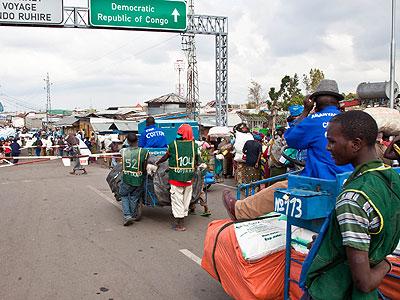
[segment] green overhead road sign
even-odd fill
[[[106,27],[129,28],[175,31],[185,31],[187,24],[187,7],[185,1],[153,0],[90,0],[90,25],[97,27]]]

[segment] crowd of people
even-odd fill
[[[297,169],[302,176],[329,180],[335,179],[338,174],[351,173],[337,199],[336,205],[330,217],[330,224],[314,242],[319,246],[311,252],[313,260],[306,274],[304,299],[329,299],[334,293],[337,299],[376,299],[376,290],[383,278],[391,269],[391,264],[386,258],[396,247],[400,238],[400,177],[390,166],[397,166],[400,159],[400,136],[391,136],[379,131],[376,121],[367,113],[360,111],[341,112],[339,103],[343,98],[335,80],[322,80],[315,92],[304,100],[304,105],[291,106],[286,126],[277,126],[272,133],[268,128],[251,131],[245,123],[237,124],[231,132],[214,139],[205,136],[196,143],[191,125],[185,124],[181,125],[174,140],[168,144],[164,132],[156,126],[153,116],[146,119],[146,127],[139,137],[134,133],[129,133],[125,141],[114,140],[109,146],[108,152],[119,153],[122,164],[122,180],[118,190],[122,200],[123,226],[128,226],[140,219],[139,207],[144,193],[145,176],[156,173],[160,165],[168,161],[168,177],[172,210],[175,219],[174,230],[185,231],[185,219],[190,212],[195,172],[198,167],[211,169],[219,182],[228,177],[234,177],[238,185],[284,174]],[[79,157],[79,145],[82,140],[90,151],[95,153],[106,148],[102,143],[98,144],[94,136],[87,137],[84,132],[63,136],[59,130],[37,132],[31,140],[31,147],[25,139],[16,137],[0,141],[0,154],[6,157],[13,157],[16,163],[22,148],[34,149],[36,156],[49,155],[63,156],[65,151],[72,157]],[[235,221],[255,219],[274,210],[274,193],[277,188],[288,188],[288,180],[277,180],[241,201],[237,201],[229,190],[223,191],[223,203],[231,219]],[[153,163],[149,163],[149,148],[166,148],[166,154]],[[71,173],[81,170],[86,173],[78,160]],[[117,154],[111,159],[111,168],[118,165]]]
[[[340,97],[336,98],[332,96],[330,99],[323,99],[327,102],[319,101],[314,112],[315,100],[304,106],[296,105],[289,107],[289,115],[286,126],[277,125],[273,133],[267,128],[252,130],[244,123],[239,124],[234,127],[232,132],[224,137],[220,137],[213,140],[205,137],[199,144],[201,151],[202,160],[213,170],[218,182],[225,178],[233,176],[237,185],[246,184],[260,180],[270,178],[290,172],[301,170],[306,166],[302,174],[306,176],[329,179],[333,178],[336,173],[337,166],[331,161],[329,153],[326,149],[326,134],[327,125],[332,116],[340,113],[339,103]],[[375,144],[378,156],[385,164],[396,167],[400,162],[392,155],[388,155],[388,149],[392,143],[393,139],[400,139],[395,136],[391,136],[383,132],[379,132]],[[306,119],[313,111],[313,118]],[[347,171],[352,170],[348,167]]]
[[[306,151],[305,167],[300,174],[304,176],[322,179],[336,179],[336,175],[348,172],[352,172],[337,199],[335,208],[330,217],[330,224],[321,231],[315,241],[308,258],[311,263],[307,267],[303,266],[301,284],[305,292],[302,299],[377,299],[377,289],[383,279],[391,270],[391,263],[387,258],[397,247],[400,237],[400,176],[389,166],[383,160],[393,165],[400,159],[399,143],[400,137],[393,137],[390,143],[386,136],[379,135],[376,121],[367,113],[358,110],[341,113],[338,102],[344,98],[339,92],[336,81],[330,80],[322,80],[316,91],[304,100],[304,110],[280,138],[284,138],[287,146],[298,151]],[[228,190],[224,191],[223,202],[230,217],[234,220],[246,220],[253,219],[274,211],[274,192],[276,188],[288,188],[288,181],[284,180],[276,183],[243,200],[237,201]]]
[[[18,164],[22,150],[25,150],[25,154],[29,159],[53,156],[64,157],[70,157],[70,160],[76,161],[70,174],[87,174],[86,169],[81,165],[79,157],[81,153],[82,145],[80,145],[80,141],[82,141],[85,148],[96,153],[98,148],[97,141],[94,134],[92,134],[91,138],[87,137],[84,130],[64,135],[62,131],[58,128],[49,130],[41,129],[28,135],[25,127],[20,130],[16,130],[14,136],[5,138],[0,138],[0,163],[9,163]]]
[[[115,152],[119,152],[118,143],[106,142],[104,138],[102,141],[93,133],[89,136],[82,130],[72,133],[64,134],[60,128],[50,129],[39,129],[38,131],[27,133],[27,128],[23,128],[13,131],[15,132],[12,136],[4,137],[0,137],[0,157],[5,158],[9,157],[13,158],[13,163],[18,163],[18,156],[20,156],[22,150],[25,150],[24,154],[27,156],[41,157],[50,156],[60,156],[58,157],[71,156],[71,145],[78,145],[80,140],[84,143],[87,149],[92,153],[111,152],[115,149]],[[75,136],[78,140],[73,142],[71,139],[71,135]],[[114,148],[116,144],[118,148]],[[68,137],[71,142],[68,142]]]

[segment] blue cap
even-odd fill
[[[256,135],[253,135],[254,139],[260,141],[262,140],[262,136],[258,134],[254,134]]]
[[[303,106],[299,105],[293,105],[289,106],[289,109],[290,115],[295,117],[300,115],[303,112],[304,108]]]

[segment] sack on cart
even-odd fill
[[[373,117],[377,123],[379,131],[384,133],[388,135],[400,135],[400,111],[393,109],[385,107],[374,107],[372,108],[367,108],[363,110]]]
[[[150,206],[171,206],[170,191],[170,185],[168,182],[168,162],[161,163],[153,176],[148,175],[145,181],[145,196],[143,200],[145,205]],[[122,178],[122,165],[117,163],[109,173],[106,180],[117,201],[121,200],[119,193],[119,188]],[[202,189],[202,173],[200,170],[196,170],[194,178],[192,198],[191,203],[196,203],[200,197]],[[150,164],[155,164],[162,156],[150,155],[148,162]]]
[[[146,190],[145,197],[145,204],[152,206],[171,206],[170,189],[169,179],[168,174],[169,169],[168,162],[163,162],[165,163],[160,164],[155,174],[151,178],[149,175],[145,189]],[[194,176],[193,183],[193,187],[192,198],[191,203],[196,203],[200,196],[202,189],[202,172],[198,169],[197,169]],[[148,163],[153,164],[161,157],[153,156],[151,155],[149,158]]]
[[[109,173],[106,178],[106,180],[114,196],[117,201],[121,201],[121,198],[119,194],[119,186],[122,179],[122,165],[120,164],[115,165],[113,168]]]
[[[244,236],[238,238],[234,225],[241,225],[230,220],[216,220],[209,224],[205,238],[203,256],[201,266],[216,280],[220,282],[225,292],[233,298],[239,300],[243,299],[250,300],[283,299],[284,287],[285,250],[280,250],[282,242],[280,238],[276,240],[263,251],[266,256],[253,260],[250,255],[259,255],[261,249],[254,247],[249,248],[252,252],[245,252],[247,248],[241,248],[240,244],[244,244],[244,240],[240,241]],[[400,256],[389,256],[388,259],[394,264],[391,275],[385,277],[379,289],[388,299],[400,299],[400,266]],[[297,227],[292,232],[292,238],[303,243],[311,241],[311,232]],[[292,258],[299,262],[303,262],[308,252],[307,248],[293,243],[294,248],[291,253]],[[242,227],[249,236],[256,234],[257,228],[263,228],[259,233],[272,232],[271,227],[259,226],[253,221],[245,221],[252,225]],[[300,299],[304,293],[297,284],[291,283],[288,296],[293,300]],[[302,265],[292,261],[290,269],[290,278],[299,281]],[[281,227],[282,223],[278,222],[276,227]],[[248,242],[254,245],[254,240]]]
[[[209,224],[204,243],[204,251],[201,265],[213,278],[220,282],[226,293],[235,299],[257,300],[266,299],[283,299],[284,279],[285,254],[282,250],[255,261],[249,261],[244,258],[235,234],[234,223],[230,220],[216,220]]]

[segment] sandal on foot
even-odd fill
[[[204,212],[200,214],[200,216],[205,217],[209,217],[211,214],[211,212],[207,211],[209,212]]]
[[[174,230],[177,231],[182,231],[180,232],[186,231],[186,227],[180,226],[175,226]]]

